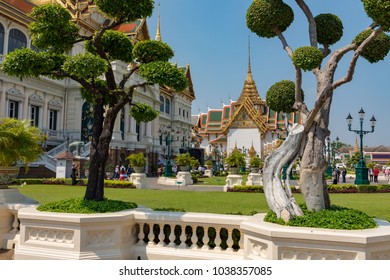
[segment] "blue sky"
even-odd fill
[[[264,99],[268,88],[278,81],[285,79],[294,80],[294,71],[291,61],[281,46],[280,42],[277,38],[267,39],[258,37],[246,27],[245,14],[252,0],[156,0],[153,16],[147,20],[150,33],[153,39],[156,32],[158,3],[160,3],[162,40],[170,45],[176,54],[172,61],[182,65],[190,64],[196,99],[193,103],[192,115],[207,111],[207,107],[220,109],[221,101],[227,104],[230,98],[236,100],[240,95],[247,72],[248,58],[248,36],[250,36],[252,73],[261,98]],[[347,130],[346,119],[349,112],[354,119],[352,129],[359,129],[358,112],[362,106],[366,114],[364,129],[370,131],[369,120],[373,114],[377,120],[375,132],[364,137],[364,146],[390,145],[390,54],[385,60],[375,64],[371,64],[360,58],[353,81],[337,89],[334,95],[330,123],[331,139],[333,140],[338,136],[342,142],[354,145],[357,135]],[[328,0],[326,1],[307,1],[314,15],[321,13],[334,13],[340,17],[344,26],[344,35],[340,42],[332,46],[333,50],[348,44],[356,35],[370,24],[371,20],[366,15],[360,0]],[[293,0],[285,0],[295,11],[295,20],[284,35],[292,48],[309,45],[306,19]],[[303,86],[307,103],[310,110],[314,101],[316,84],[313,73],[304,73]],[[344,75],[350,59],[349,55],[340,66],[336,76],[340,77]]]

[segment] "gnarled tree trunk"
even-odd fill
[[[294,125],[289,134],[281,146],[267,157],[264,164],[263,181],[264,191],[269,207],[277,216],[282,218],[286,221],[290,220],[293,216],[297,216],[303,215],[292,194],[289,184],[283,185],[281,178],[281,170],[285,164],[292,164],[298,155],[305,136],[303,125]]]

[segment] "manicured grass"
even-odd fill
[[[140,205],[152,208],[165,208],[182,209],[188,212],[223,213],[251,215],[254,212],[266,213],[269,209],[263,193],[234,193],[212,192],[169,191],[165,190],[116,189],[111,189],[107,188],[105,191],[105,196],[111,199],[135,202]],[[390,221],[390,193],[351,193],[347,194],[330,194],[332,204],[360,210],[374,217]],[[42,204],[44,203],[72,198],[84,197],[85,187],[75,186],[45,185],[27,185],[29,186],[19,187],[21,193],[38,201]],[[298,203],[303,203],[303,199],[301,194],[294,194]]]
[[[214,176],[210,178],[199,178],[199,183],[198,181],[197,185],[225,185],[227,177],[225,176]],[[244,185],[247,180],[247,175],[243,175],[243,183]]]

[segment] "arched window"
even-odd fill
[[[8,51],[9,52],[11,52],[15,50],[16,49],[20,49],[24,47],[27,47],[27,39],[24,33],[17,29],[11,29],[9,34]]]
[[[164,101],[164,97],[160,95],[160,112],[164,112],[164,108],[165,106]]]
[[[165,112],[166,114],[170,114],[170,101],[167,97],[165,104]]]
[[[4,38],[5,34],[3,25],[0,22],[0,54],[4,54]]]

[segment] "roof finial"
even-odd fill
[[[253,81],[252,77],[251,66],[251,58],[250,41],[250,35],[248,35],[248,64],[247,81],[253,82],[251,81]]]
[[[160,2],[158,5],[158,15],[157,30],[155,40],[157,41],[161,41],[160,25]]]

